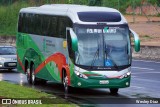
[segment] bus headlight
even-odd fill
[[[131,74],[131,72],[128,72],[126,73],[121,76],[120,75],[120,79],[126,78],[130,76]]]
[[[76,70],[74,71],[77,76],[81,78],[88,79],[88,77],[80,72]]]

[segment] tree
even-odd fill
[[[101,6],[102,4],[102,0],[89,0],[89,5],[92,6]]]

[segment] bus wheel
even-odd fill
[[[118,94],[118,88],[110,88],[110,93],[114,95]]]
[[[65,94],[68,94],[68,88],[69,90],[68,82],[68,78],[65,72],[64,73],[63,78],[63,82]]]
[[[34,63],[31,67],[31,80],[33,85],[37,84],[37,79],[35,75],[35,72]]]
[[[29,84],[32,84],[31,73],[30,69],[31,68],[27,67],[26,72],[27,80]]]

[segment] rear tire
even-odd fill
[[[27,66],[26,72],[27,80],[29,84],[32,84],[31,73],[29,66]]]
[[[110,93],[114,95],[117,95],[118,94],[118,90],[120,89],[116,88],[110,88]]]
[[[35,71],[34,64],[32,64],[31,67],[31,77],[32,85],[36,85],[38,82],[37,77],[35,75]]]

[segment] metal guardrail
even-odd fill
[[[135,58],[142,59],[157,60],[160,60],[160,46],[148,46],[144,45],[146,46],[141,46],[140,52],[137,53],[135,52],[133,47],[135,46],[132,46],[133,54],[131,55]]]
[[[16,42],[16,37],[14,36],[0,36],[0,45],[11,45],[15,46]]]

